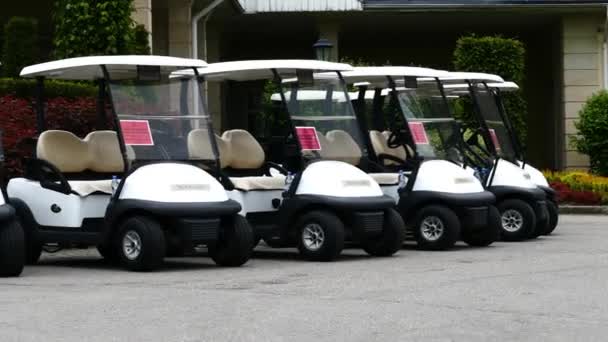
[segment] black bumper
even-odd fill
[[[15,210],[11,205],[7,204],[2,204],[4,205],[0,205],[0,222],[3,222],[8,221],[14,219],[15,215]]]
[[[556,202],[556,191],[552,188],[548,186],[538,186],[539,188],[540,189],[545,193],[546,199],[551,201]]]

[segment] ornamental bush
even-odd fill
[[[596,176],[584,171],[544,171],[543,173],[548,181],[558,194],[558,201],[579,204],[608,204],[608,177]]]
[[[586,154],[590,157],[590,167],[592,172],[604,176],[608,176],[608,92],[602,90],[589,98],[579,113],[579,120],[574,123],[578,131],[578,136],[571,137],[571,142],[579,152]]]
[[[97,93],[97,87],[91,83],[85,82],[75,82],[56,80],[45,80],[44,84],[45,88],[45,95],[47,98],[62,97],[70,98],[83,97],[94,97]],[[19,97],[32,97],[35,95],[36,85],[36,81],[32,79],[24,79],[0,78],[0,96],[7,95],[13,95]]]
[[[480,37],[471,35],[458,38],[453,56],[454,60],[454,66],[457,71],[470,72],[477,72],[497,74],[507,81],[516,82],[522,89],[525,76],[525,46],[520,40],[498,36],[488,36]],[[505,109],[516,130],[521,142],[525,142],[526,134],[527,105],[521,94],[521,89],[517,92],[504,93],[503,98]],[[470,109],[456,114],[463,115],[463,120],[468,122],[467,116],[473,114]]]
[[[39,59],[38,25],[36,20],[32,18],[14,17],[9,20],[5,26],[4,31],[3,53],[1,58],[2,64],[2,75],[6,77],[17,77],[24,66],[35,64]]]

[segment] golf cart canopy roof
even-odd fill
[[[486,83],[489,88],[498,89],[507,92],[519,90],[519,86],[513,82],[504,82],[500,83],[496,82]],[[448,84],[444,85],[444,89],[452,93],[455,93],[461,91],[468,93],[468,89],[469,85],[465,83],[457,83],[455,84]]]
[[[296,70],[312,70],[313,72],[332,71],[349,71],[354,69],[348,64],[314,60],[250,60],[248,61],[239,61],[215,63],[209,64],[207,68],[199,70],[200,74],[205,76],[208,80],[217,81],[223,81],[227,80],[238,81],[244,81],[266,79],[273,79],[275,76],[272,71],[274,69],[283,77],[296,77]]]
[[[207,63],[201,60],[162,56],[140,55],[128,55],[124,56],[94,56],[71,58],[38,64],[26,67],[21,71],[20,76],[29,78],[40,77],[67,80],[92,80],[104,78],[103,72],[100,66],[105,66],[114,79],[127,78],[134,78],[137,74],[138,66],[149,66],[160,67],[162,73],[169,73],[173,71],[189,68],[203,68],[207,66]]]
[[[448,77],[441,77],[441,80],[444,84],[449,83],[460,83],[464,81],[469,81],[473,83],[484,82],[501,83],[505,82],[503,78],[497,75],[484,73],[464,72],[449,72]]]
[[[387,76],[394,77],[409,77],[432,78],[441,78],[450,76],[450,72],[438,70],[428,68],[414,67],[388,66],[383,66],[379,67],[357,67],[353,70],[342,73],[343,76],[348,83],[368,82],[372,83],[381,82],[385,82]]]

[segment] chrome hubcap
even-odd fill
[[[131,230],[127,232],[123,238],[122,244],[123,250],[124,255],[130,260],[134,260],[140,255],[141,251],[141,247],[142,245],[140,235],[136,232]]]
[[[304,245],[308,250],[315,251],[321,248],[324,242],[324,231],[320,225],[315,223],[312,223],[305,226],[302,232],[302,240]]]
[[[441,219],[435,216],[427,216],[422,222],[420,228],[422,235],[426,240],[431,241],[435,241],[439,239],[442,235],[444,231],[444,225]]]
[[[503,213],[501,217],[502,225],[503,229],[509,232],[515,232],[521,229],[523,224],[523,218],[520,212],[512,209],[508,209]]]

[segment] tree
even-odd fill
[[[135,23],[130,15],[134,9],[132,0],[57,0],[54,14],[55,24],[54,55],[58,58],[65,58],[92,55],[106,55],[129,54],[134,50],[135,32]]]
[[[2,74],[6,77],[17,77],[24,66],[34,64],[38,61],[39,57],[38,26],[37,22],[34,18],[14,17],[9,20],[5,26],[4,33],[5,38],[4,42],[2,58]]]
[[[586,154],[590,157],[590,163],[591,171],[603,176],[608,176],[608,141],[606,138],[608,135],[608,92],[601,91],[588,99],[579,113],[579,120],[575,122],[575,126],[580,134],[571,138],[572,144],[576,147],[579,152]]]

